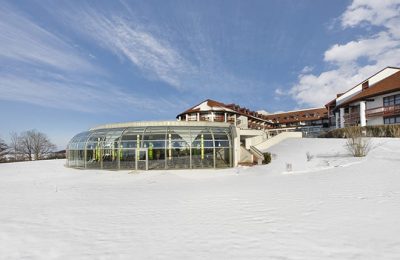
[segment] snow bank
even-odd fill
[[[374,147],[366,158],[357,159],[347,156],[344,140],[326,139],[289,139],[269,149],[275,158],[270,165],[219,170],[131,172],[125,171],[76,170],[63,167],[65,160],[0,164],[0,258],[11,259],[223,259],[399,259],[400,255],[400,169],[400,139],[374,139]],[[286,163],[292,163],[292,171],[287,171]],[[313,156],[311,160],[307,160],[306,152]]]

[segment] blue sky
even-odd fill
[[[382,0],[326,1],[322,0],[230,1],[34,1],[0,1],[0,108],[3,114],[0,126],[0,137],[7,140],[11,131],[21,131],[34,128],[47,134],[61,149],[77,133],[99,124],[115,122],[146,120],[174,120],[177,114],[207,98],[229,103],[233,102],[255,110],[262,109],[271,112],[321,106],[333,98],[335,94],[348,88],[386,66],[400,66],[400,0]]]

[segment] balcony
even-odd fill
[[[348,113],[344,115],[344,118],[345,126],[351,126],[358,125],[360,122],[360,116],[359,112],[355,112],[351,113]]]
[[[223,114],[222,116],[220,115],[215,115],[214,118],[214,122],[225,122],[225,118]]]
[[[391,106],[386,106],[368,109],[366,111],[366,117],[368,118],[380,116],[384,116],[399,115],[400,113],[400,105],[393,105]]]

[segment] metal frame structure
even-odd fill
[[[170,169],[219,168],[234,167],[234,153],[232,127],[226,124],[216,124],[210,125],[206,124],[164,125],[156,124],[152,126],[150,122],[148,125],[126,126],[117,125],[113,128],[111,124],[103,128],[97,128],[78,134],[72,138],[67,147],[67,166],[72,168],[99,169],[111,169],[115,170],[124,169],[133,170]],[[141,151],[145,151],[145,160],[140,157]]]

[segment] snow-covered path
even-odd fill
[[[258,167],[219,170],[171,171],[142,172],[138,173],[70,169],[63,167],[64,160],[0,164],[0,259],[6,259],[349,259],[400,259],[400,139],[385,139],[375,140],[374,147],[366,159],[355,159],[347,156],[343,140],[327,139],[292,139],[270,148],[275,158],[272,164]],[[286,173],[286,163],[292,163],[293,171]],[[310,152],[313,158],[307,162],[306,152]]]

